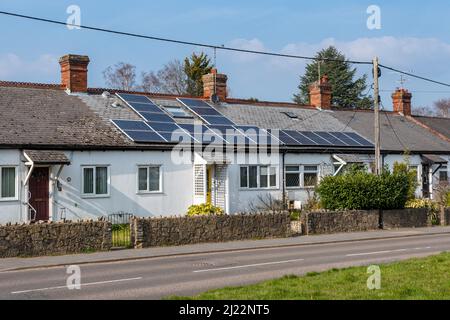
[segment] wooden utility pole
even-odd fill
[[[379,74],[379,68],[378,57],[373,58],[373,65],[374,87],[374,126],[375,158],[375,172],[377,175],[381,174],[382,168],[381,160],[380,133],[380,128],[379,105],[380,104],[379,97],[379,80],[378,82]]]

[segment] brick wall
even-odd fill
[[[182,245],[198,243],[231,241],[235,240],[258,239],[276,237],[286,237],[291,235],[290,216],[288,212],[276,214],[269,213],[251,214],[243,214],[212,216],[200,216],[190,217],[186,216],[174,217],[148,218],[135,218],[131,220],[132,243],[136,248],[160,246]]]
[[[107,251],[112,247],[111,224],[106,221],[80,221],[78,222],[63,222],[7,225],[0,225],[0,258],[22,256],[36,256],[49,255],[68,254],[95,251]]]

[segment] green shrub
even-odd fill
[[[406,162],[395,162],[393,166],[393,173],[396,174],[404,174],[408,176],[409,181],[408,196],[407,195],[408,200],[416,198],[415,197],[415,193],[417,186],[418,188],[417,175],[417,171],[414,169],[409,168],[409,161],[407,158]]]
[[[216,207],[209,203],[205,203],[203,204],[195,205],[191,205],[188,209],[187,216],[210,215],[220,215],[224,213],[222,209],[218,207]]]
[[[300,220],[301,212],[302,211],[296,210],[295,210],[290,213],[290,220],[292,221],[296,221]]]
[[[355,209],[369,210],[372,209],[403,209],[408,197],[409,187],[409,177],[403,172],[391,173],[385,169],[384,172],[379,176],[362,171],[353,171],[337,176],[329,176],[324,178],[319,185],[317,189],[322,206],[326,209],[332,210]]]

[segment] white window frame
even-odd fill
[[[136,175],[136,193],[141,195],[146,194],[159,194],[163,193],[163,166],[159,164],[139,164],[138,166],[137,164]],[[159,168],[159,189],[150,191],[148,189],[150,185],[150,180],[149,182],[150,177],[148,168]],[[147,168],[147,190],[140,190],[139,187],[139,169],[141,169],[142,168]]]
[[[0,202],[12,201],[16,201],[20,199],[19,198],[18,191],[19,193],[18,186],[18,167],[15,165],[0,165]],[[15,171],[15,184],[14,188],[15,196],[13,197],[2,197],[1,194],[1,187],[2,183],[1,182],[2,176],[2,172],[3,168],[13,168]]]
[[[287,164],[286,163],[284,172],[285,176],[285,185],[286,189],[292,190],[295,189],[313,189],[317,186],[305,186],[304,181],[304,174],[307,173],[316,173],[317,177],[317,182],[321,181],[320,180],[320,165],[318,164]],[[286,182],[287,182],[286,174],[298,174],[299,176],[299,186],[287,186]],[[287,171],[286,168],[292,166],[299,167],[299,171]],[[314,166],[317,168],[316,171],[305,171],[305,167],[307,167],[308,166]]]
[[[82,165],[81,168],[81,189],[80,187],[82,199],[83,198],[105,198],[110,197],[110,188],[111,178],[110,169],[110,165]],[[98,167],[106,167],[107,169],[107,193],[105,194],[96,194],[96,171]],[[84,170],[89,168],[93,169],[93,193],[85,193],[84,190]]]
[[[442,172],[446,172],[447,174],[447,183],[449,180],[449,174],[448,167],[447,165],[443,165],[438,171],[437,173],[438,175],[438,179],[439,183],[443,182],[445,181],[441,181],[440,177],[440,173]]]
[[[270,165],[243,165],[239,167],[239,177],[238,182],[240,191],[241,190],[274,190],[279,189],[279,168],[278,166]],[[249,167],[253,167],[254,166],[258,167],[257,168],[257,187],[249,187],[250,177],[250,172]],[[261,187],[261,180],[260,182],[261,174],[261,167],[267,167],[267,187]],[[241,168],[247,168],[247,186],[242,188],[241,183]],[[276,176],[275,180],[276,184],[275,186],[270,186],[270,173],[271,167],[275,169]]]

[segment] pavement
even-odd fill
[[[319,244],[326,244],[344,242],[352,242],[364,240],[389,239],[416,236],[423,236],[450,233],[450,226],[446,227],[411,228],[345,233],[304,236],[258,240],[237,241],[217,243],[208,243],[179,246],[146,248],[142,249],[113,250],[113,251],[79,254],[25,258],[6,258],[0,259],[0,272],[41,268],[71,265],[79,265],[96,263],[115,262],[165,257],[197,254],[204,253],[214,253],[238,251],[243,251],[251,249],[264,249],[284,247],[292,247]]]
[[[172,295],[193,295],[210,289],[249,284],[290,274],[301,275],[311,271],[320,271],[351,266],[375,264],[431,255],[450,250],[450,228],[435,227],[429,228],[313,236],[304,236],[295,238],[231,242],[229,243],[119,251],[95,254],[23,259],[1,259],[3,269],[11,269],[0,273],[0,299],[87,299],[91,300],[106,299],[159,299]],[[80,274],[80,289],[69,288],[66,284],[73,284],[75,274]],[[365,274],[362,279],[355,279],[365,286],[367,278]],[[63,266],[77,263],[79,268]],[[337,288],[330,288],[334,292]]]

